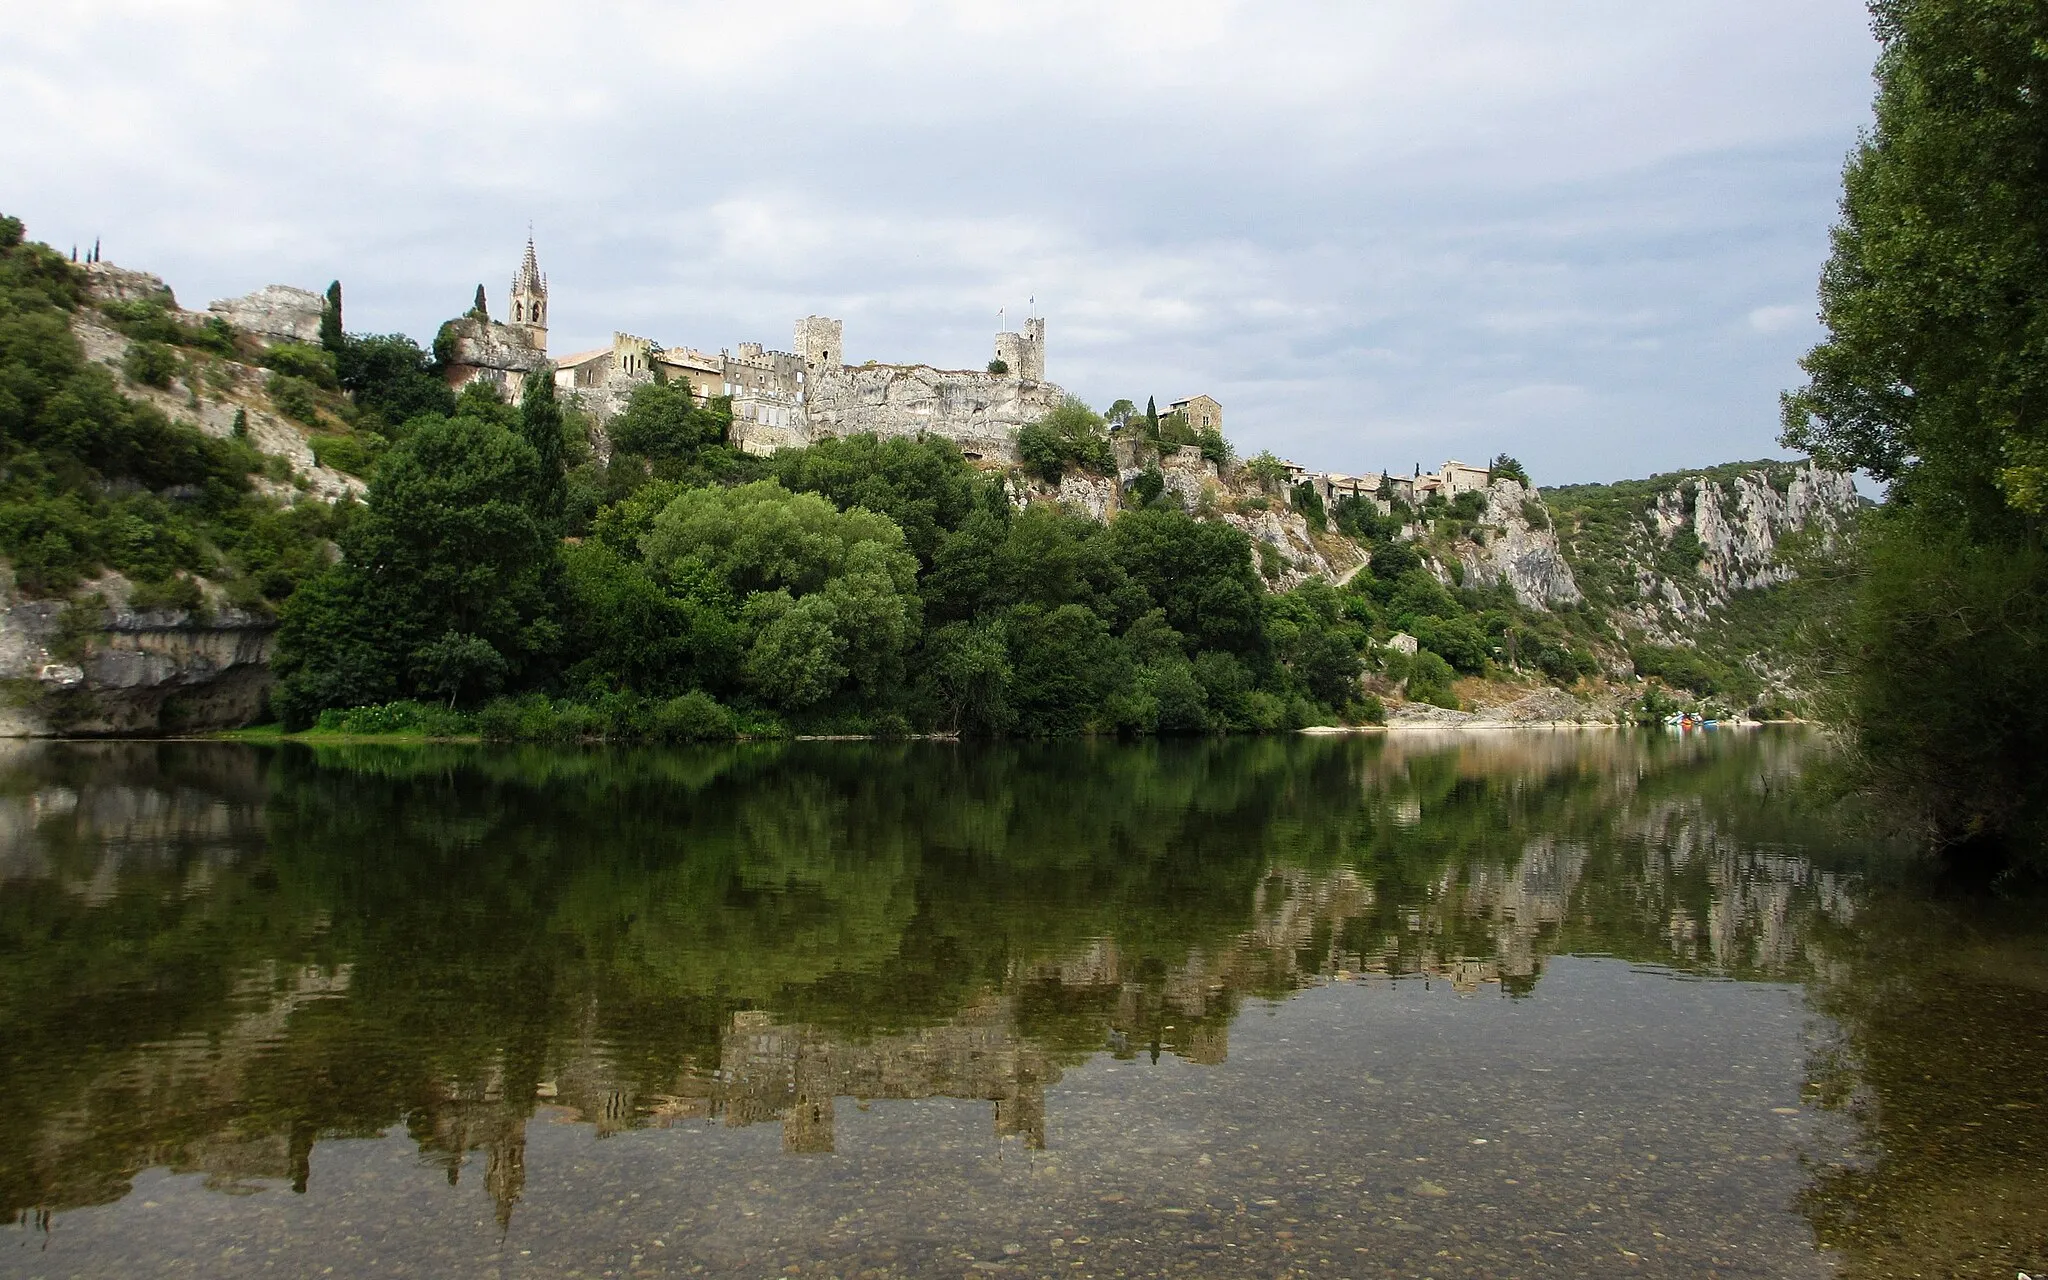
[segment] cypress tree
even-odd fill
[[[483,286],[480,282],[476,289],[473,305],[469,314],[476,319],[489,321],[485,291]]]
[[[1158,439],[1159,429],[1159,420],[1155,397],[1148,395],[1146,414],[1148,426],[1148,437],[1155,441]]]
[[[552,530],[558,531],[565,511],[567,495],[565,448],[563,438],[563,417],[551,369],[546,366],[526,376],[522,397],[520,433],[540,458],[541,470],[537,487],[530,504],[537,518]]]
[[[319,330],[320,346],[331,352],[340,352],[343,343],[342,308],[342,294],[340,282],[332,281],[326,293],[326,304],[322,312]]]

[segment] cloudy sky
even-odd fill
[[[1001,310],[1047,316],[1050,377],[1093,404],[1207,392],[1223,401],[1234,441],[1340,471],[1519,455],[1541,483],[1597,480],[1777,453],[1775,397],[1816,335],[1813,296],[1843,157],[1868,116],[1873,45],[1859,0],[985,0],[773,0],[758,4],[309,3],[209,0],[12,0],[0,71],[0,206],[61,249],[102,236],[107,260],[161,273],[189,306],[272,282],[345,285],[349,328],[428,336],[484,282],[499,307],[531,222],[553,293],[551,348],[559,354],[606,343],[615,328],[712,350],[752,339],[787,349],[796,316],[842,316],[848,357],[979,367]]]

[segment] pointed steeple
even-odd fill
[[[510,323],[524,329],[530,342],[542,352],[546,349],[547,318],[548,306],[546,277],[539,271],[534,243],[530,230],[520,268],[513,279],[510,297]]]

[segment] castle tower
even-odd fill
[[[1027,382],[1043,382],[1045,378],[1045,323],[1043,318],[1033,317],[1027,320],[1022,333],[1004,332],[996,334],[995,349],[996,358],[1002,361],[1011,375]]]
[[[546,278],[538,269],[534,243],[529,235],[522,264],[511,285],[509,323],[527,331],[533,347],[543,352],[546,348],[547,314],[548,295]]]
[[[795,351],[802,359],[807,378],[839,372],[845,362],[842,338],[843,326],[841,320],[819,316],[809,316],[797,321],[795,332]]]

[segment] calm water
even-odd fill
[[[1998,1276],[2048,1267],[2048,942],[2040,905],[1949,896],[1798,784],[1821,746],[1798,734],[1519,733],[1014,748],[823,743],[666,753],[80,744],[0,746],[0,1222],[0,1276],[1246,1275],[1413,1276]]]

